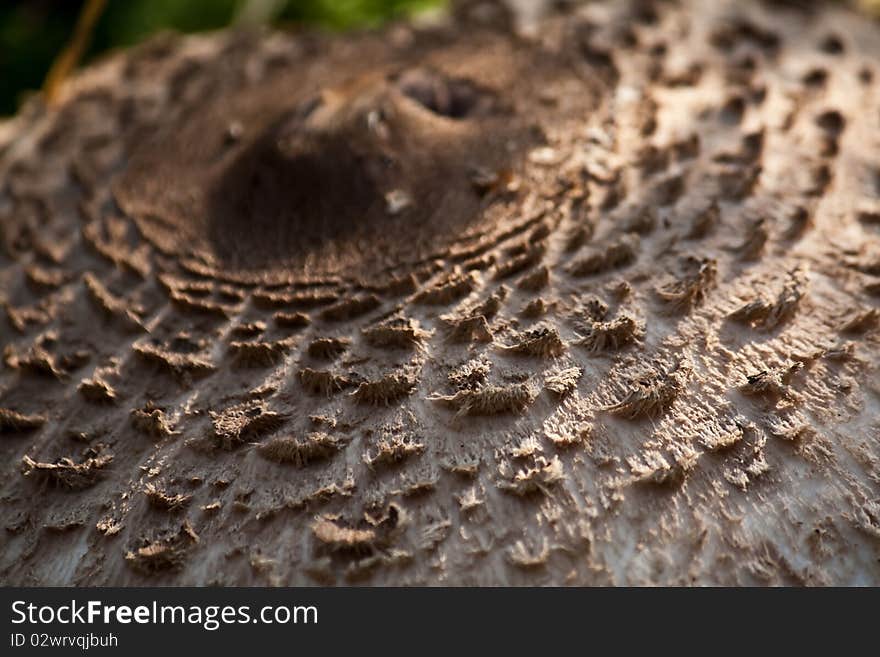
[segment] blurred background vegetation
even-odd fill
[[[85,62],[110,49],[132,45],[158,31],[172,29],[183,32],[193,32],[216,29],[238,22],[265,22],[281,25],[315,25],[329,29],[374,26],[388,20],[443,5],[445,0],[108,0],[94,29],[84,58]],[[87,0],[0,0],[0,116],[15,113],[26,93],[40,88],[53,62],[71,38],[78,17]]]

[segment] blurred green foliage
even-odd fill
[[[113,48],[129,46],[157,31],[168,29],[189,32],[217,29],[229,25],[247,9],[258,8],[260,17],[276,24],[310,24],[332,29],[377,25],[386,20],[444,4],[442,0],[110,0],[94,31],[86,60]],[[0,115],[15,113],[25,92],[39,89],[52,62],[68,41],[85,0],[0,0]]]

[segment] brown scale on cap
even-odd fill
[[[460,53],[442,51],[443,58],[433,57],[430,47],[410,57],[425,63],[413,66],[371,46],[367,71],[356,52],[312,67],[302,65],[278,75],[278,79],[259,87],[227,90],[211,109],[179,122],[137,149],[124,175],[114,187],[116,199],[149,239],[176,254],[194,256],[230,273],[319,277],[342,275],[352,279],[410,266],[439,255],[480,222],[484,200],[474,189],[470,172],[475,166],[494,172],[515,167],[523,152],[540,142],[542,136],[530,128],[529,114],[513,107],[512,98],[530,98],[542,72],[558,77],[566,72],[545,55],[537,54],[544,62],[526,61],[527,53],[514,50],[502,40],[484,37],[487,50],[465,76],[443,69],[442,59],[474,56],[472,45],[463,43]],[[230,116],[236,116],[237,136],[231,145],[223,136]],[[589,92],[580,100],[586,112],[593,102]]]

